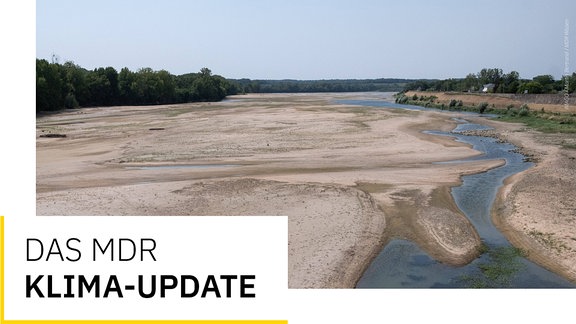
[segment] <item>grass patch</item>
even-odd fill
[[[490,248],[485,247],[488,258],[487,262],[478,263],[478,272],[474,274],[461,276],[458,281],[468,288],[507,288],[511,286],[512,280],[516,274],[524,268],[520,258],[526,255],[524,251],[512,246],[506,246],[502,247]]]
[[[544,116],[540,116],[531,114],[527,116],[511,115],[502,115],[498,117],[498,120],[517,123],[522,123],[529,127],[534,129],[540,131],[547,133],[576,133],[576,123],[568,123],[546,118]]]
[[[527,234],[530,236],[541,244],[546,247],[554,250],[559,253],[566,251],[571,251],[571,248],[570,248],[556,238],[554,237],[554,233],[544,233],[536,230],[532,230]]]

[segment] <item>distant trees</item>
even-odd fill
[[[241,93],[326,92],[391,91],[399,91],[414,80],[400,79],[298,80],[255,80],[245,79],[231,80],[215,74],[208,68],[203,68],[197,73],[191,73],[175,76],[164,70],[156,71],[150,68],[144,68],[134,71],[124,68],[118,71],[112,67],[101,67],[90,71],[70,62],[60,64],[56,59],[51,63],[43,59],[36,59],[36,112],[81,107],[123,105],[140,105],[178,103],[201,101],[218,101],[224,99],[227,95]],[[440,89],[452,90],[454,84],[457,84],[457,80],[449,80]]]
[[[564,75],[561,80],[557,81],[559,84],[561,92],[562,91],[567,91],[570,93],[574,93],[576,90],[576,72],[575,72],[571,74],[573,75]]]
[[[225,79],[219,76],[212,76],[211,70],[207,68],[203,68],[195,79],[192,83],[192,88],[195,90],[194,97],[198,98],[202,98],[208,100],[220,100],[226,96],[227,90],[227,84]]]
[[[164,70],[155,71],[150,68],[143,68],[134,73],[125,67],[118,73],[113,67],[99,68],[89,71],[71,62],[62,64],[41,59],[36,59],[36,112],[91,106],[136,105],[178,103],[194,101],[219,101],[229,94],[234,94],[237,89],[223,77],[213,74],[208,68],[204,68],[198,73],[192,73],[179,76],[175,76]]]
[[[399,79],[344,79],[322,80],[260,80],[238,79],[236,80],[229,80],[233,88],[239,93],[296,93],[327,92],[354,92],[385,91],[396,92],[401,90],[415,80]]]
[[[525,83],[524,83],[519,87],[520,93],[524,93],[539,94],[544,92],[544,88],[543,87],[539,82],[535,81],[530,81]]]
[[[494,92],[497,92],[499,88],[501,83],[502,83],[503,73],[502,69],[495,68],[489,69],[483,68],[478,74],[478,78],[480,82],[482,85],[489,84],[494,84]]]
[[[86,74],[87,85],[90,93],[86,101],[82,103],[82,105],[91,106],[108,106],[120,103],[119,102],[118,73],[114,68],[110,67],[100,68]]]
[[[462,85],[460,91],[478,91],[482,85],[481,86],[480,81],[476,75],[476,74],[471,73],[466,76],[466,78],[462,81]]]
[[[176,98],[176,86],[175,77],[165,70],[155,71],[150,68],[142,68],[136,72],[132,72],[124,67],[119,74],[119,94],[123,104],[163,104],[179,102]]]
[[[509,93],[514,93],[518,92],[520,85],[520,80],[519,73],[516,71],[512,71],[509,73],[504,75],[502,79],[502,83],[498,90],[501,90],[498,92]]]
[[[37,60],[36,69],[36,95],[37,105],[36,110],[49,110],[58,109],[64,107],[64,99],[67,92],[66,86],[63,80],[61,70],[59,64],[51,64],[45,60]]]
[[[554,80],[553,75],[540,75],[535,77],[531,80],[521,79],[518,71],[512,71],[509,73],[503,73],[502,69],[495,68],[489,69],[485,68],[476,74],[472,73],[468,74],[465,78],[461,79],[431,80],[417,80],[406,85],[404,91],[414,90],[427,91],[470,91],[474,92],[482,90],[484,85],[493,84],[494,86],[491,91],[497,93],[531,93],[535,94],[544,93],[555,93],[565,91],[572,93],[576,90],[576,72],[569,76],[565,76],[560,80]]]

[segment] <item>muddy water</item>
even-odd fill
[[[357,288],[449,288],[478,286],[483,287],[520,288],[547,288],[576,287],[576,286],[563,278],[518,255],[510,257],[495,257],[495,251],[512,251],[513,247],[492,223],[490,211],[498,190],[506,178],[531,167],[532,163],[525,161],[525,157],[515,151],[515,147],[508,143],[500,143],[495,139],[486,137],[463,135],[461,131],[487,129],[487,126],[470,123],[464,119],[455,119],[460,125],[450,133],[433,131],[429,133],[441,136],[451,136],[462,142],[473,145],[474,149],[484,154],[465,160],[445,162],[443,163],[465,163],[469,161],[492,159],[502,159],[506,161],[505,165],[482,173],[464,176],[462,185],[452,188],[452,195],[458,206],[473,224],[489,252],[485,253],[466,266],[454,267],[443,264],[433,259],[412,242],[398,239],[392,240],[373,261],[357,284]],[[357,101],[353,103],[348,101],[341,103],[404,109],[406,105],[387,105],[381,101]],[[483,270],[488,267],[501,269],[502,274],[497,278],[488,278]],[[408,106],[409,109],[423,110],[422,107]]]

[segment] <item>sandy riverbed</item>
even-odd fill
[[[37,118],[37,215],[287,215],[289,219],[289,288],[353,287],[368,263],[390,238],[406,238],[414,241],[437,260],[452,264],[464,264],[476,256],[480,241],[474,229],[454,204],[449,194],[449,187],[458,183],[462,174],[474,173],[499,165],[501,161],[488,161],[460,164],[432,164],[439,161],[461,159],[479,153],[449,138],[422,134],[422,130],[451,130],[455,124],[446,113],[395,111],[373,108],[337,105],[331,100],[341,98],[372,99],[383,94],[367,93],[363,94],[282,94],[238,96],[224,102],[160,106],[88,108]],[[513,182],[504,202],[515,201],[527,190]],[[65,138],[40,138],[47,133],[67,134]],[[170,168],[142,169],[151,166],[174,166]]]
[[[501,139],[512,143],[521,148],[521,151],[536,162],[536,166],[526,171],[508,178],[501,190],[493,207],[493,220],[496,225],[514,245],[528,251],[528,258],[576,283],[576,198],[576,150],[567,147],[573,147],[576,142],[576,134],[547,134],[527,129],[522,124],[513,124],[494,121],[484,121],[497,129],[493,134]]]

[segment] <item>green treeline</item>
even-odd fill
[[[208,68],[204,68],[198,73],[193,73],[176,76],[164,70],[156,71],[149,68],[144,68],[134,72],[126,68],[116,71],[113,67],[99,68],[92,70],[85,69],[71,62],[67,62],[63,64],[49,62],[43,59],[36,59],[36,111],[52,111],[67,108],[98,106],[127,105],[139,105],[181,103],[196,101],[219,101],[236,91],[234,85],[221,76],[212,74]]]
[[[532,79],[522,79],[518,72],[503,73],[502,69],[495,68],[491,69],[484,68],[479,72],[475,74],[471,73],[464,78],[456,79],[434,80],[417,80],[406,85],[404,91],[416,90],[423,91],[436,91],[479,92],[483,91],[486,85],[490,85],[486,90],[491,93],[530,93],[534,94],[549,93],[558,93],[566,91],[573,93],[576,89],[576,72],[569,76],[564,76],[559,80],[555,80],[553,76],[549,75],[541,75],[537,76]]]
[[[394,92],[402,91],[413,80],[401,79],[346,79],[340,80],[336,79],[330,80],[263,80],[235,79],[237,80],[229,80],[234,83],[239,93],[301,93],[324,92],[369,92],[373,91]]]
[[[36,59],[36,111],[52,111],[68,108],[121,105],[146,105],[180,103],[203,101],[218,101],[224,99],[227,95],[247,93],[283,93],[326,92],[401,91],[414,80],[401,79],[327,80],[269,80],[227,79],[218,75],[213,75],[208,68],[204,68],[198,73],[192,73],[175,76],[164,70],[155,71],[150,68],[143,68],[134,72],[125,67],[119,71],[111,67],[88,70],[71,62],[61,64],[57,62],[51,63],[44,59]]]

